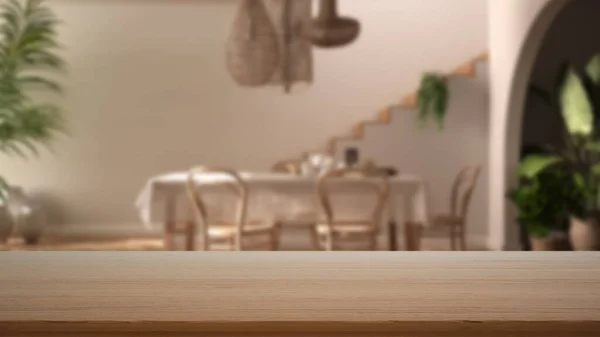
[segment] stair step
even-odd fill
[[[487,61],[489,56],[487,52],[484,52],[471,60],[457,67],[452,71],[450,75],[464,76],[471,77],[475,77],[477,74],[477,67],[480,62]]]
[[[377,113],[376,120],[377,120],[383,123],[390,123],[392,119],[392,108],[390,107],[386,107],[382,109]]]
[[[354,138],[362,138],[364,134],[364,132],[365,126],[367,122],[365,121],[361,121],[353,126],[352,130],[352,134]]]
[[[403,106],[410,107],[416,107],[417,105],[418,100],[418,96],[416,92],[414,92],[404,97],[401,103]]]
[[[366,120],[368,121],[363,121],[358,123],[353,127],[352,131],[352,135],[354,139],[360,139],[364,137],[366,126],[378,126],[376,125],[383,126],[389,124],[389,122],[382,122],[378,120]]]
[[[453,69],[450,75],[458,76],[473,77],[475,76],[475,65],[471,62],[469,62],[464,64],[457,67],[457,68]]]

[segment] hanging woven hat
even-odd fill
[[[234,22],[232,31],[226,44],[226,64],[229,72],[237,84],[244,86],[259,86],[267,84],[279,66],[280,57],[277,33],[262,0],[242,0],[241,4]]]

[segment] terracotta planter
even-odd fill
[[[569,237],[574,251],[600,251],[600,217],[597,215],[593,215],[584,220],[572,217],[570,221]]]
[[[531,248],[532,251],[554,251],[555,249],[555,242],[552,236],[544,237],[535,237],[531,236],[530,238]]]

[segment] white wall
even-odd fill
[[[168,171],[185,169],[194,164],[222,165],[254,170],[266,169],[277,159],[296,155],[305,150],[322,148],[330,136],[346,132],[353,123],[373,115],[379,108],[399,101],[402,96],[415,89],[422,70],[446,70],[485,50],[487,45],[487,3],[482,0],[449,1],[445,0],[341,0],[341,11],[357,16],[363,22],[363,34],[355,45],[341,50],[316,52],[315,84],[291,96],[283,94],[281,88],[245,89],[235,87],[225,71],[223,56],[224,44],[235,9],[235,1],[214,0],[194,1],[153,1],[51,0],[51,4],[65,23],[61,29],[61,40],[67,47],[66,56],[69,63],[68,92],[64,105],[68,113],[71,135],[56,145],[58,156],[44,155],[40,161],[25,162],[4,157],[0,173],[12,182],[44,195],[51,210],[51,221],[66,224],[109,224],[139,221],[132,203],[138,191],[148,177]]]
[[[490,141],[489,162],[490,172],[489,209],[489,247],[496,250],[515,249],[518,243],[517,228],[512,220],[515,212],[506,201],[506,191],[515,181],[514,173],[517,165],[521,141],[520,137],[523,107],[525,99],[525,91],[533,63],[538,51],[543,37],[551,22],[562,8],[567,4],[569,0],[489,0],[489,31],[491,70],[491,95]]]

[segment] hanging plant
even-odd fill
[[[417,106],[419,113],[419,123],[421,127],[425,126],[428,120],[432,115],[437,121],[439,130],[443,130],[446,113],[449,94],[447,87],[446,79],[441,75],[430,73],[425,73],[422,78],[417,96]]]

